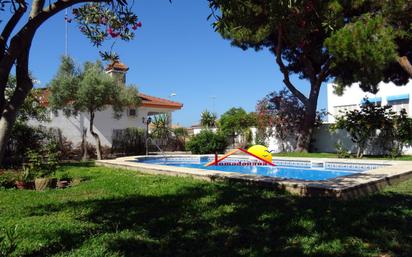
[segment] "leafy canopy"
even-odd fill
[[[129,105],[139,105],[140,101],[135,87],[128,87],[117,83],[117,81],[105,72],[100,62],[93,63],[85,62],[83,70],[76,68],[72,59],[68,57],[63,57],[62,63],[56,76],[50,84],[51,95],[50,100],[51,106],[55,109],[62,109],[66,115],[75,115],[79,112],[88,112],[90,113],[104,110],[109,105],[113,106],[114,116],[119,118],[124,108]]]
[[[231,108],[223,114],[221,115],[220,122],[220,128],[224,134],[228,135],[237,134],[235,135],[242,134],[248,129],[255,124],[254,123],[253,115],[249,115],[243,108]]]

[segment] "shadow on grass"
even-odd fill
[[[69,209],[78,210],[88,209],[88,213],[79,211],[78,220],[95,224],[96,229],[72,232],[65,230],[57,231],[48,236],[55,239],[53,245],[46,245],[41,249],[25,256],[50,256],[57,253],[64,255],[70,251],[78,250],[86,244],[103,246],[106,256],[116,253],[122,256],[376,256],[376,253],[386,253],[390,256],[412,256],[412,222],[411,218],[412,196],[389,193],[371,196],[365,199],[345,202],[321,198],[301,198],[273,192],[269,190],[237,184],[214,184],[183,188],[176,194],[158,197],[134,195],[123,198],[100,200],[91,200],[61,205],[57,204],[45,205],[32,210],[30,215],[47,215]]]

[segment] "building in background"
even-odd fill
[[[412,93],[412,82],[410,81],[406,86],[397,86],[392,83],[379,83],[379,92],[375,94],[367,93],[361,90],[358,84],[356,83],[351,86],[346,88],[342,96],[339,96],[334,93],[334,84],[327,84],[327,90],[328,118],[328,122],[333,123],[335,122],[335,116],[341,115],[346,111],[357,109],[359,109],[363,102],[365,97],[368,97],[369,102],[376,104],[380,106],[390,105],[394,111],[398,112],[403,109],[405,109],[410,117],[412,116],[412,105],[410,102],[410,97]]]
[[[94,129],[99,135],[102,145],[107,146],[111,146],[113,133],[116,130],[120,130],[128,128],[138,128],[147,129],[147,119],[151,116],[162,114],[168,115],[168,119],[170,126],[172,123],[172,113],[182,108],[183,104],[178,102],[172,101],[162,98],[156,97],[141,93],[138,94],[141,100],[141,105],[137,107],[130,107],[124,110],[123,114],[120,119],[114,119],[113,110],[110,105],[103,111],[95,113]],[[50,128],[59,129],[64,137],[75,145],[80,143],[82,139],[82,131],[89,126],[89,115],[86,113],[80,113],[77,116],[67,117],[63,115],[62,110],[56,113],[50,112],[50,122],[39,122],[34,120],[30,121],[31,126],[41,125]],[[117,79],[122,83],[126,83],[126,74],[129,69],[126,65],[118,61],[109,65],[106,69],[107,73]],[[47,106],[49,91],[45,88],[41,101]],[[90,142],[95,142],[88,130],[87,139]]]

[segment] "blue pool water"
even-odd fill
[[[251,175],[256,175],[303,180],[325,180],[343,176],[351,175],[357,173],[367,170],[367,167],[359,167],[351,169],[349,168],[320,168],[302,167],[289,165],[287,166],[283,165],[271,166],[215,166],[205,167],[204,165],[210,161],[210,159],[184,160],[169,158],[166,159],[159,158],[145,159],[138,162],[161,165],[180,167],[193,168],[209,170],[216,170],[224,172],[234,172]]]

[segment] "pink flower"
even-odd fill
[[[115,33],[117,32],[114,32],[112,28],[110,26],[107,30],[108,34],[110,34],[111,37],[114,38],[118,37],[120,34],[119,32]]]
[[[138,28],[142,27],[142,23],[140,22],[137,23],[132,26],[133,31],[134,30],[136,30]]]

